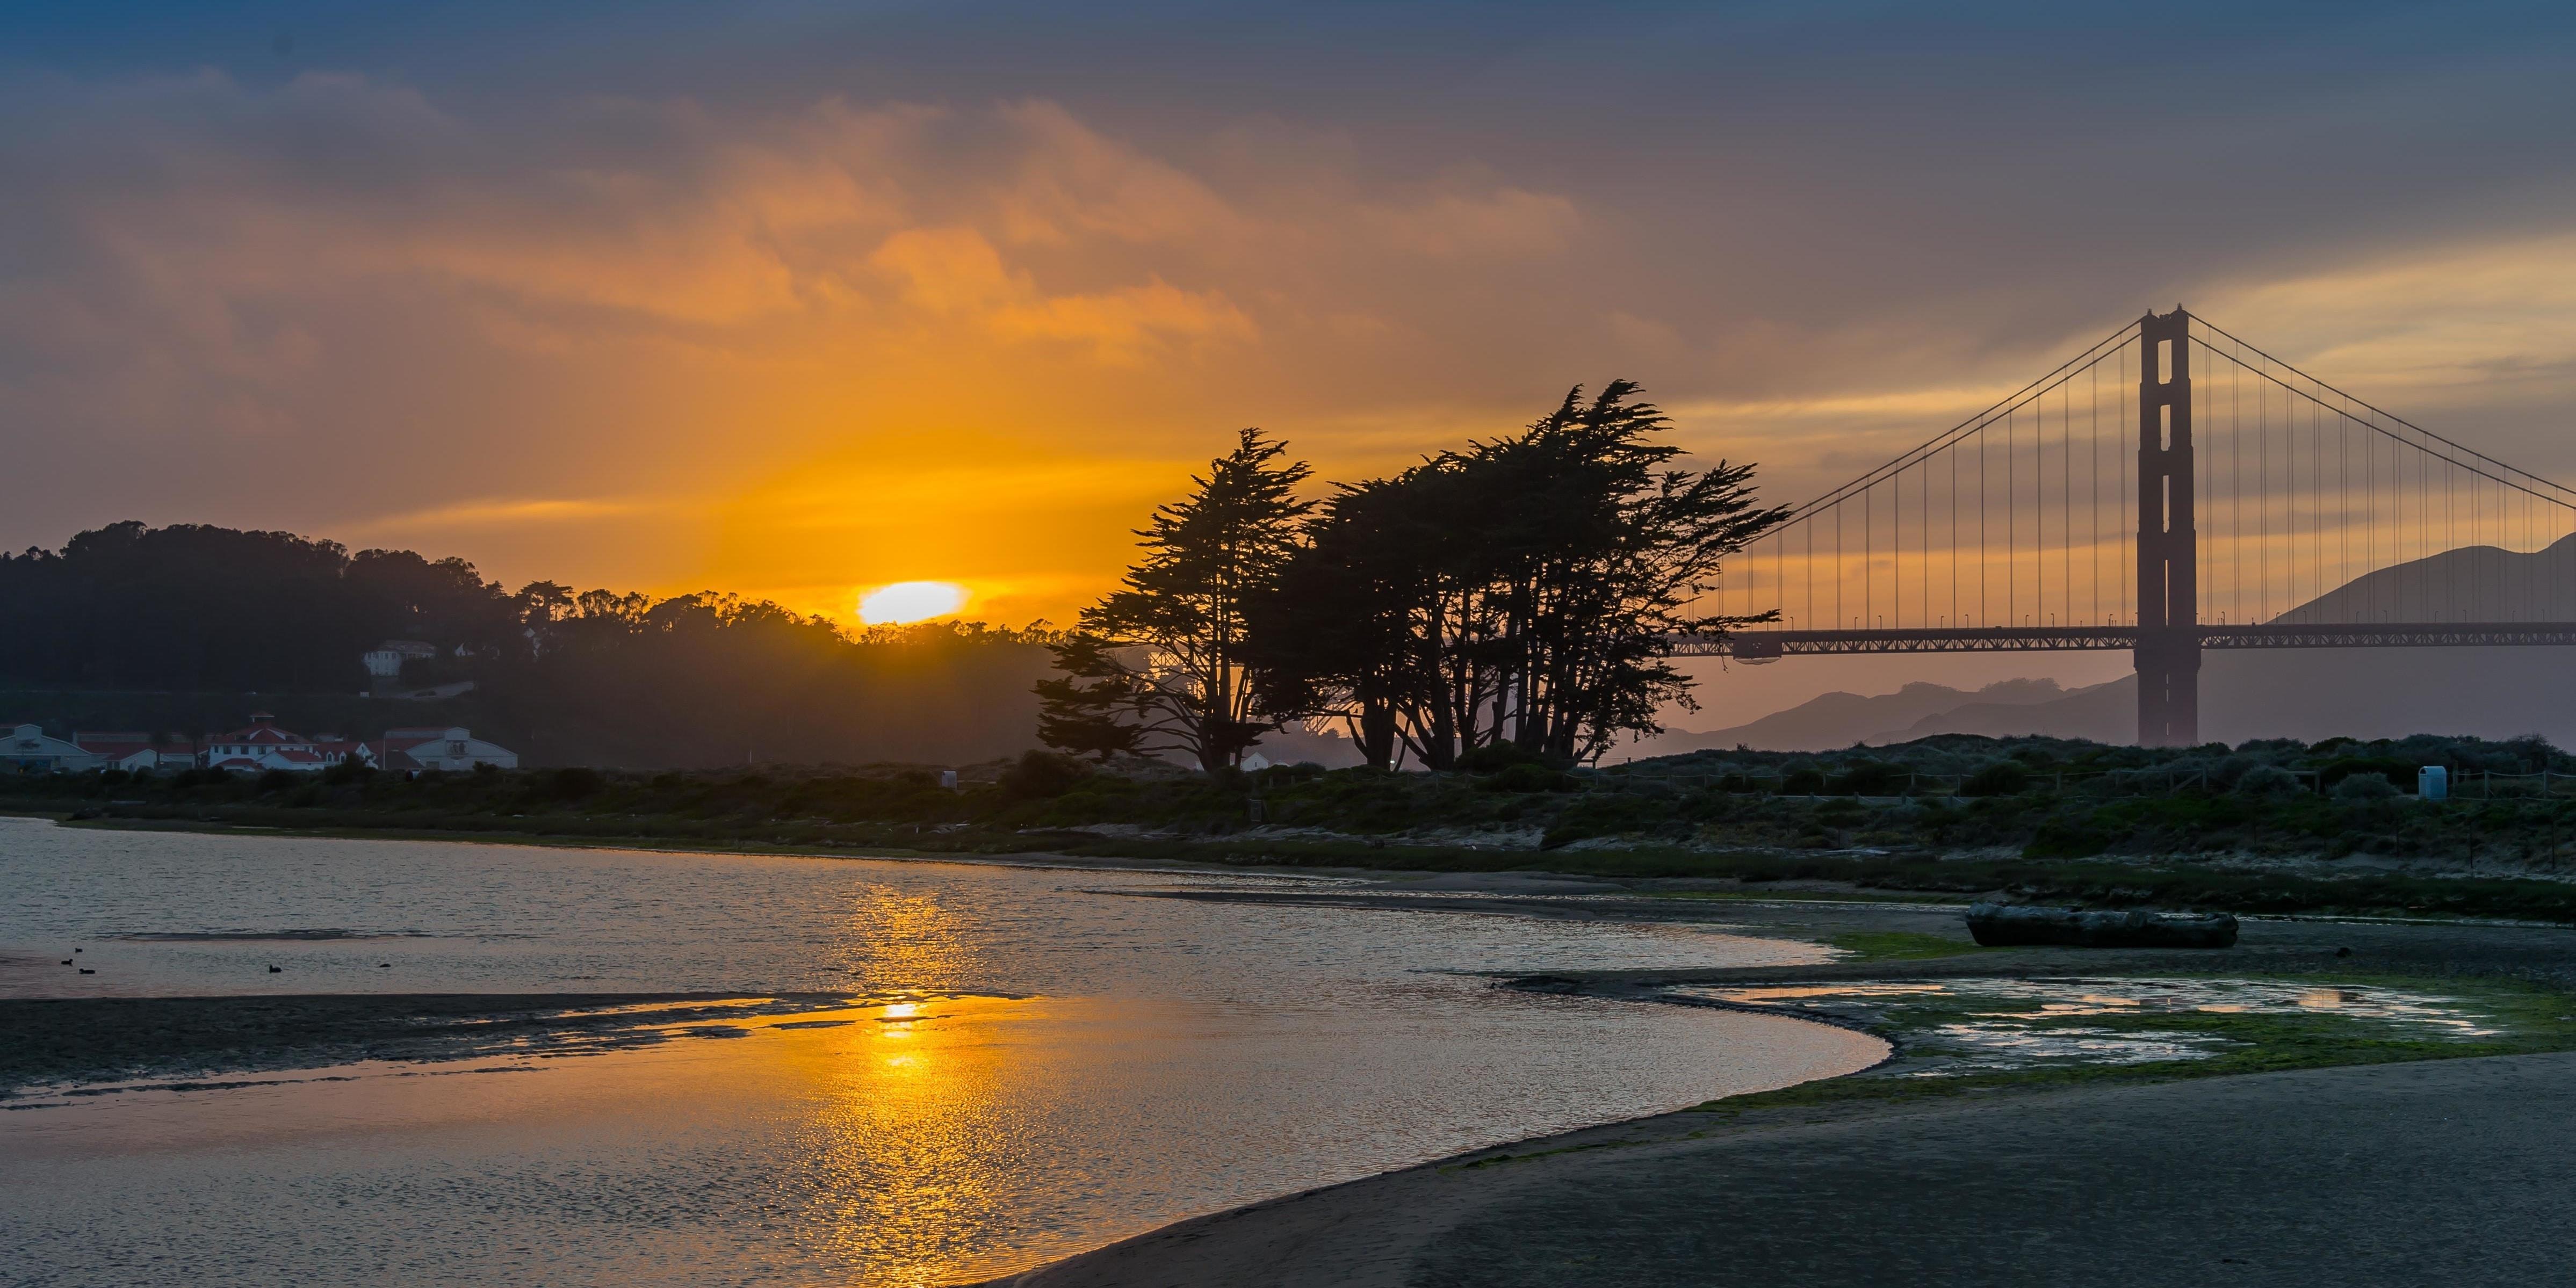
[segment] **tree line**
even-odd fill
[[[1335,485],[1320,499],[1301,495],[1313,472],[1260,429],[1246,429],[1182,499],[1158,508],[1140,532],[1142,555],[1115,590],[1081,614],[1078,629],[1051,643],[1061,674],[1039,682],[1041,739],[1070,754],[1184,756],[1209,769],[1232,769],[1264,734],[1297,722],[1340,722],[1370,766],[1447,769],[1504,756],[1570,764],[1595,758],[1623,734],[1660,732],[1656,712],[1669,703],[1692,709],[1692,680],[1671,663],[1676,642],[1762,620],[1697,612],[1725,560],[1790,514],[1759,503],[1751,464],[1679,468],[1680,449],[1660,440],[1670,421],[1630,381],[1616,380],[1588,398],[1580,386],[1523,431],[1437,454],[1391,477]]]
[[[195,733],[204,718],[239,720],[251,705],[343,721],[369,680],[360,656],[390,637],[430,643],[437,656],[404,669],[405,686],[470,678],[476,689],[451,703],[378,703],[366,718],[401,724],[468,723],[499,738],[533,763],[695,768],[756,762],[977,761],[1025,750],[1037,713],[1029,684],[1049,672],[1048,633],[953,623],[851,631],[771,602],[709,592],[663,597],[534,581],[513,593],[462,559],[429,559],[407,550],[360,550],[290,533],[124,522],[74,535],[62,548],[0,555],[0,686],[17,690],[3,716],[47,721],[117,715],[116,724]],[[338,701],[297,702],[296,695],[337,695]],[[258,693],[256,704],[219,698]]]

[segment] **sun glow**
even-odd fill
[[[969,597],[965,588],[952,583],[933,581],[908,581],[881,586],[861,596],[858,606],[862,621],[868,625],[897,625],[929,620],[954,614],[964,607]]]

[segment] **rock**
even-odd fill
[[[1980,903],[1969,908],[1967,926],[1980,946],[2042,945],[2088,947],[2222,948],[2235,945],[2239,924],[2232,915],[2161,913],[2143,910],[2105,911]]]

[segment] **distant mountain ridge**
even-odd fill
[[[1894,694],[1864,695],[1842,692],[1824,694],[1791,708],[1736,727],[1704,732],[1671,732],[1642,744],[1629,755],[1666,755],[1704,749],[1730,749],[1740,745],[1766,750],[1828,750],[1899,741],[1928,735],[1917,730],[1966,713],[1997,712],[1998,717],[1970,716],[1972,720],[2013,724],[2003,713],[2052,706],[2070,694],[2054,679],[2013,679],[1969,691],[1926,682],[1908,683]]]
[[[2505,738],[2536,733],[2563,747],[2576,746],[2576,655],[2560,647],[2526,646],[2251,650],[2206,652],[2201,675],[2201,731],[2204,739],[2234,743],[2258,737],[2395,737],[2423,733]],[[2135,678],[2068,690],[2049,680],[2010,680],[1971,692],[1918,681],[1884,695],[1831,693],[1740,726],[1708,732],[1672,731],[1620,752],[1637,757],[1746,745],[1757,749],[1814,751],[1900,742],[1939,734],[2042,735],[2128,744],[2136,739]],[[2279,622],[2576,621],[2576,535],[2529,554],[2484,546],[2456,549],[2370,572],[2271,619]],[[2224,604],[2223,582],[2212,605]]]

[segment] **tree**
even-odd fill
[[[1640,386],[1614,379],[1587,403],[1577,385],[1551,413],[1517,438],[1480,446],[1466,466],[1495,475],[1481,490],[1490,498],[1518,500],[1491,545],[1504,624],[1507,682],[1495,700],[1496,721],[1520,747],[1559,761],[1590,760],[1624,732],[1659,733],[1656,711],[1667,701],[1692,709],[1689,680],[1668,662],[1678,638],[1718,636],[1733,627],[1764,619],[1694,613],[1691,605],[1712,586],[1723,560],[1788,518],[1786,507],[1761,507],[1751,484],[1752,468],[1720,461],[1704,472],[1667,468],[1682,449],[1652,439],[1670,424],[1653,404],[1631,400]]]
[[[1122,579],[1122,586],[1082,613],[1076,638],[1056,645],[1060,670],[1089,685],[1040,690],[1049,727],[1086,741],[1083,749],[1101,755],[1102,721],[1134,729],[1134,741],[1122,750],[1187,754],[1208,772],[1234,769],[1248,746],[1295,714],[1269,711],[1262,702],[1270,692],[1251,641],[1250,618],[1296,552],[1298,523],[1315,507],[1294,494],[1311,472],[1304,463],[1284,460],[1285,447],[1254,429],[1244,429],[1233,452],[1216,460],[1188,498],[1158,508],[1141,536],[1144,554]]]
[[[1408,663],[1429,589],[1429,563],[1420,552],[1433,534],[1409,508],[1412,499],[1396,481],[1377,480],[1342,487],[1306,525],[1302,542],[1267,594],[1253,601],[1250,617],[1263,709],[1276,713],[1341,718],[1368,766],[1385,771],[1396,764],[1401,723],[1420,708]]]
[[[1075,755],[1090,755],[1105,763],[1116,755],[1137,753],[1144,729],[1125,720],[1141,695],[1142,681],[1117,658],[1115,648],[1092,636],[1074,635],[1053,647],[1057,665],[1064,674],[1039,681],[1034,687],[1041,700],[1038,731],[1042,743]]]
[[[1624,732],[1654,733],[1664,703],[1690,704],[1690,680],[1669,662],[1677,639],[1718,634],[1747,620],[1693,613],[1691,606],[1712,584],[1721,562],[1788,514],[1756,503],[1749,466],[1717,465],[1702,472],[1670,468],[1680,449],[1654,440],[1667,422],[1630,381],[1614,381],[1587,401],[1578,387],[1523,433],[1444,453],[1393,478],[1343,488],[1305,528],[1299,551],[1276,584],[1276,605],[1256,613],[1255,651],[1268,659],[1269,709],[1341,715],[1371,764],[1389,765],[1398,742],[1431,769],[1451,769],[1466,753],[1500,744],[1560,765],[1594,757]]]

